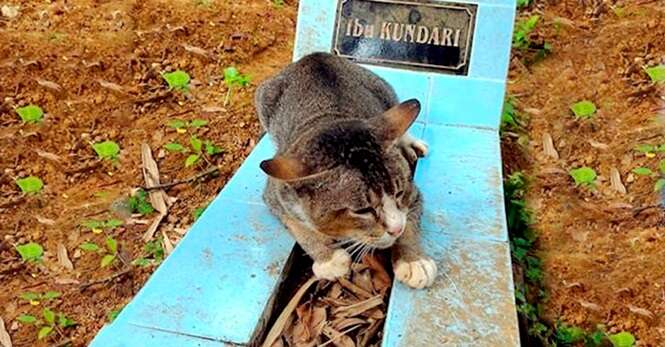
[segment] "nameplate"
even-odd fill
[[[430,70],[467,76],[477,9],[477,5],[444,2],[439,1],[379,0],[340,0],[337,10],[336,24],[333,42],[333,53],[361,63],[365,63]]]

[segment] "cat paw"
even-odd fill
[[[338,249],[333,252],[331,259],[323,262],[314,262],[312,269],[315,276],[319,279],[333,280],[345,275],[349,272],[351,261],[350,255],[344,249]]]
[[[394,272],[397,279],[410,287],[418,289],[428,287],[432,285],[437,275],[437,267],[435,262],[429,257],[423,257],[417,260],[409,262],[403,260],[399,260],[395,263]]]
[[[418,139],[407,134],[402,137],[401,141],[403,146],[410,149],[420,158],[424,157],[428,154],[429,150],[427,143],[422,140]]]

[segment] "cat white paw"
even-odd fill
[[[351,257],[344,249],[336,249],[334,252],[330,260],[322,262],[314,262],[312,269],[316,277],[320,279],[333,280],[346,275],[349,271],[351,263]]]
[[[411,148],[415,152],[418,157],[424,157],[428,154],[429,150],[427,143],[422,140],[418,139],[407,134],[403,136],[401,140],[403,146]]]
[[[431,286],[436,278],[437,272],[437,267],[435,262],[431,259],[427,257],[424,257],[417,260],[410,262],[399,260],[395,263],[394,272],[397,279],[410,287],[419,289]]]

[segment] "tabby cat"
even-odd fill
[[[273,158],[262,162],[260,167],[269,177],[263,197],[271,210],[287,227],[295,239],[314,261],[312,269],[316,277],[330,280],[345,275],[349,270],[353,255],[360,257],[371,250],[392,247],[394,271],[398,280],[413,288],[432,286],[437,272],[435,261],[423,254],[420,245],[419,230],[422,201],[419,191],[413,183],[413,172],[416,160],[427,153],[427,144],[405,133],[420,111],[420,103],[414,99],[399,103],[393,90],[385,81],[373,73],[344,59],[325,53],[313,53],[288,66],[276,76],[263,83],[256,93],[256,104],[260,122],[276,143],[277,153]]]

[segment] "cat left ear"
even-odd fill
[[[261,162],[260,166],[263,171],[270,176],[277,179],[286,181],[295,180],[308,176],[310,173],[307,167],[298,160],[279,155],[271,159]]]
[[[384,112],[379,118],[380,136],[386,146],[392,145],[394,143],[403,135],[415,120],[420,112],[421,108],[420,102],[416,99],[410,99],[395,106]]]

